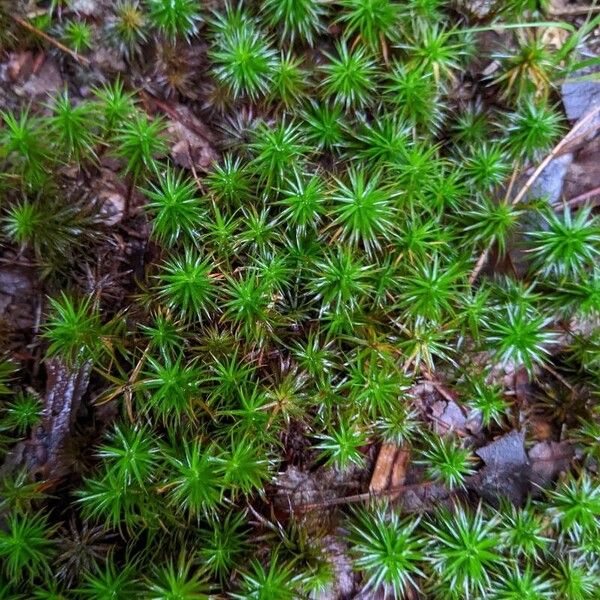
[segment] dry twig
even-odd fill
[[[85,66],[90,66],[90,60],[75,52],[57,40],[46,33],[25,20],[13,14],[9,14],[10,18],[21,27],[41,38],[58,49],[70,56],[79,63]]]
[[[586,15],[590,15],[597,12],[600,12],[600,6],[584,6],[582,7],[571,7],[559,9],[555,9],[549,8],[548,14],[555,17],[575,16]]]
[[[565,204],[571,207],[577,206],[597,196],[600,196],[600,186],[599,186],[572,198],[566,201]],[[558,202],[553,206],[556,208],[560,208],[563,204],[562,202]]]
[[[521,202],[529,191],[532,186],[552,160],[562,153],[569,144],[580,137],[576,135],[600,113],[600,105],[594,108],[578,121],[553,149],[533,172],[518,193],[511,202],[513,206]],[[469,283],[473,284],[484,265],[491,249],[492,244],[489,244],[484,250],[479,257],[474,268],[469,277]],[[593,129],[600,127],[600,122],[593,124]],[[590,131],[585,131],[586,135]]]
[[[369,492],[342,497],[334,498],[314,503],[307,504],[296,507],[296,510],[303,512],[332,506],[363,502],[379,498],[387,498],[396,499],[403,491],[426,489],[438,483],[434,481],[427,481],[419,483],[402,485],[386,489],[379,492]]]

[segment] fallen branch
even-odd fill
[[[72,428],[84,394],[87,390],[92,363],[87,362],[79,366],[70,367],[58,359],[54,358],[46,362],[47,379],[42,420],[39,426],[34,429],[29,438],[17,444],[0,470],[0,476],[5,476],[23,467],[27,472],[31,480],[47,480],[48,489],[53,489],[61,478],[68,473],[70,465],[64,451],[72,434]]]
[[[370,493],[378,493],[392,487],[398,486],[404,484],[404,475],[398,469],[397,463],[404,464],[404,472],[409,453],[406,449],[403,449],[392,443],[383,443],[380,448],[369,486]],[[396,473],[396,481],[391,480],[394,473]]]

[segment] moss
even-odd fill
[[[90,361],[96,369],[72,434],[87,440],[55,499],[45,493],[54,483],[29,482],[25,473],[4,478],[0,554],[7,593],[26,597],[203,598],[211,596],[274,599],[317,597],[337,577],[328,548],[348,542],[348,557],[368,594],[382,587],[390,598],[417,593],[431,598],[580,599],[597,597],[600,512],[598,414],[587,400],[598,393],[598,328],[573,335],[566,324],[582,318],[593,323],[600,309],[596,261],[600,252],[598,217],[590,207],[555,210],[543,200],[514,203],[509,181],[538,164],[566,131],[554,86],[568,67],[529,20],[539,20],[540,4],[528,1],[495,6],[488,25],[506,30],[516,46],[497,58],[499,68],[493,81],[478,72],[471,59],[480,50],[469,19],[444,0],[344,0],[336,2],[274,0],[227,6],[210,14],[195,0],[115,2],[105,23],[79,19],[61,2],[44,14],[74,50],[87,53],[104,33],[128,66],[120,79],[109,78],[82,99],[70,85],[45,102],[1,113],[1,238],[6,255],[33,265],[48,298],[38,331],[30,331],[22,372],[0,362],[0,442],[8,452],[38,427],[43,383],[27,361],[32,356],[59,357],[73,368]],[[528,428],[530,413],[502,378],[503,371],[542,389],[557,439],[563,429],[582,450],[559,481],[518,508],[503,500],[493,506],[478,499],[476,446],[518,424]],[[335,476],[337,485],[326,493],[350,496],[351,485],[365,486],[375,447],[383,442],[399,445],[410,455],[409,485],[433,490],[448,499],[447,506],[415,515],[392,501],[320,510],[281,504],[281,471],[298,469],[319,481]],[[215,125],[216,163],[188,170],[174,163],[168,120],[185,97]],[[464,418],[482,424],[478,438],[462,427],[440,436],[440,423],[415,397],[416,386],[458,391]],[[89,188],[108,168],[125,191],[123,223],[112,229],[102,219]],[[187,87],[160,98],[152,80],[141,93],[138,85],[165,53],[176,57]],[[566,400],[558,408],[541,374],[548,371],[564,382]],[[56,530],[67,519],[77,540],[64,555]],[[467,66],[475,101],[456,100]],[[516,243],[525,256],[525,269],[510,267]],[[142,257],[135,267],[121,256],[123,248]],[[107,533],[99,550],[86,531]],[[78,78],[93,67],[66,62]],[[307,484],[303,504],[322,499]]]

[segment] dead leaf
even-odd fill
[[[41,97],[54,96],[58,91],[62,89],[64,84],[60,71],[56,62],[52,58],[47,58],[37,72],[27,79],[23,86],[19,88],[15,87],[15,93],[30,100]]]
[[[101,168],[99,177],[95,178],[91,183],[90,188],[95,191],[94,197],[99,206],[103,224],[107,226],[113,226],[121,222],[123,218],[126,203],[125,201],[127,192],[126,188],[118,176],[113,170],[105,168]]]
[[[33,62],[33,54],[30,50],[23,52],[18,52],[10,53],[7,64],[7,73],[11,81],[15,82],[19,80],[23,81],[30,77],[33,72],[34,63]]]
[[[566,173],[562,197],[566,199],[570,199],[596,188],[600,187],[600,138],[596,138],[585,144],[577,153]]]
[[[489,444],[475,451],[476,455],[484,461],[485,465],[469,483],[469,487],[492,503],[497,503],[501,497],[505,497],[515,504],[521,504],[529,490],[530,485],[529,480],[530,467],[524,444],[524,433],[512,429],[512,431],[498,438]]]
[[[100,11],[102,7],[102,2],[99,0],[73,0],[70,4],[70,9],[79,14],[87,16],[91,16],[94,15]]]
[[[127,70],[127,66],[120,53],[113,48],[108,46],[99,45],[95,47],[93,52],[90,57],[92,64],[98,69],[105,73],[122,73]]]
[[[543,441],[535,444],[529,451],[529,457],[531,465],[531,481],[540,487],[544,487],[551,483],[561,472],[568,469],[570,462],[574,455],[574,451],[571,445],[567,442]]]
[[[3,335],[9,331],[28,330],[32,328],[34,324],[34,282],[29,269],[9,266],[3,266],[0,270],[0,318]]]
[[[475,451],[476,454],[489,466],[504,468],[516,466],[521,466],[528,463],[528,459],[524,447],[524,433],[514,430],[496,439],[489,444]]]
[[[205,172],[219,156],[214,146],[214,137],[211,131],[185,106],[176,106],[172,117],[168,121],[168,131],[173,141],[171,152],[172,159],[178,166],[188,169],[194,168]]]
[[[545,198],[549,204],[553,204],[557,202],[563,193],[563,187],[566,180],[573,161],[573,153],[566,153],[552,160],[542,172],[536,181],[532,186],[526,198],[533,200],[541,198]]]
[[[466,11],[478,19],[485,19],[491,14],[494,8],[495,0],[460,0],[459,4],[460,8]]]
[[[465,432],[467,425],[467,418],[457,403],[453,400],[441,400],[433,403],[431,410],[431,415],[434,421],[434,429],[438,434],[443,435],[452,432]]]
[[[536,418],[536,415],[530,415],[528,424],[531,431],[531,437],[536,440],[541,441],[547,440],[551,437],[553,433],[553,429],[552,424],[545,420],[540,418]]]
[[[559,50],[563,46],[567,39],[569,35],[568,31],[561,27],[548,27],[543,30],[541,38],[542,42],[548,47],[554,51]]]
[[[417,485],[405,490],[399,499],[399,505],[402,511],[408,513],[421,513],[442,506],[451,507],[454,496],[443,483],[432,481],[430,482],[425,482],[421,485]]]

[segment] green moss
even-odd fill
[[[335,553],[345,553],[365,594],[453,599],[590,600],[598,595],[600,496],[596,468],[600,444],[596,400],[600,359],[598,334],[600,237],[595,209],[585,206],[556,209],[543,198],[514,203],[524,173],[538,165],[566,131],[555,87],[570,59],[550,47],[536,24],[544,7],[528,0],[492,4],[490,16],[480,22],[443,0],[267,1],[211,8],[193,0],[126,0],[107,10],[107,22],[71,20],[72,12],[55,4],[43,16],[75,51],[86,53],[103,34],[127,65],[119,78],[97,79],[93,67],[66,54],[61,68],[75,79],[53,97],[1,114],[0,238],[4,262],[14,257],[40,277],[40,325],[22,332],[28,346],[13,352],[15,331],[7,339],[15,361],[0,363],[0,446],[8,452],[32,432],[38,442],[44,383],[39,357],[57,357],[74,370],[86,361],[94,367],[65,451],[71,470],[58,487],[29,480],[25,472],[2,477],[0,556],[7,594],[44,598],[205,598],[214,596],[247,599],[316,598],[337,581]],[[545,493],[529,485],[522,507],[483,492],[476,448],[517,427],[532,445],[539,415],[547,415],[554,442],[569,440],[579,450]],[[387,502],[363,502],[379,449],[409,461],[395,474]],[[166,98],[156,75],[166,51],[190,85]],[[504,54],[491,56],[469,28],[479,25],[496,28],[515,42]],[[101,210],[106,189],[123,194],[123,219],[109,225]],[[204,138],[204,124],[212,130],[204,146],[181,149],[179,125]],[[456,423],[445,433],[440,400],[456,402]],[[67,520],[74,542],[63,550],[57,527]],[[491,80],[477,70],[494,59],[499,67]],[[408,510],[418,498],[420,516]]]

